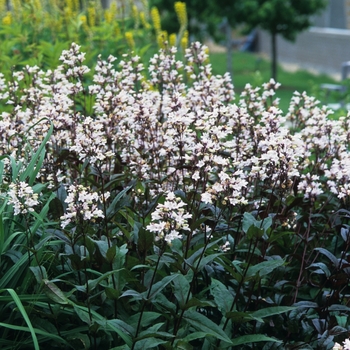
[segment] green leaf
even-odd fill
[[[121,271],[121,270],[122,269],[118,270],[109,271],[103,274],[96,279],[92,280],[88,280],[87,285],[87,287],[85,284],[85,290],[91,292],[96,288],[99,284],[110,276]]]
[[[315,248],[314,250],[318,251],[324,255],[333,263],[334,267],[338,268],[339,266],[339,261],[331,252],[324,248]]]
[[[218,253],[214,254],[211,254],[202,258],[197,269],[197,271],[201,271],[202,269],[203,268],[208,264],[218,257],[223,255],[225,253]]]
[[[137,337],[136,342],[135,350],[137,349],[141,350],[146,349],[153,348],[161,344],[168,342],[170,337],[170,339],[175,337],[174,334],[166,332],[160,331],[159,330],[164,324],[164,322],[162,322],[152,326],[140,333],[139,337]],[[164,340],[165,337],[168,340]]]
[[[242,228],[245,233],[247,233],[250,227],[254,226],[258,228],[259,228],[258,223],[258,222],[252,214],[248,212],[245,212],[243,216]]]
[[[350,310],[350,307],[344,305],[338,304],[334,304],[328,307],[328,311],[338,311],[347,312],[347,314]]]
[[[137,342],[134,348],[136,350],[152,349],[157,347],[162,344],[168,343],[168,340],[163,340],[156,337],[151,337],[147,339],[143,339]]]
[[[275,269],[285,264],[285,261],[281,259],[276,259],[278,260],[272,260],[264,261],[255,265],[250,266],[248,269],[246,276],[247,279],[251,277],[253,277],[259,275],[260,277],[265,276],[269,274]]]
[[[107,249],[106,256],[107,257],[105,257],[108,263],[113,263],[113,261],[116,255],[116,247],[115,245]]]
[[[241,336],[232,340],[232,342],[231,340],[232,346],[236,346],[258,342],[281,342],[281,341],[264,335],[258,334],[250,334],[252,335],[247,335]]]
[[[144,299],[143,294],[140,293],[134,290],[128,290],[124,292],[123,293],[120,297],[120,298],[125,297],[130,297],[130,296],[134,298],[134,300],[140,300]]]
[[[110,287],[106,287],[105,290],[105,291],[107,298],[111,299],[112,300],[118,300],[120,296],[120,292],[119,291],[115,289]]]
[[[217,280],[212,278],[212,282],[210,288],[210,292],[211,294],[214,298],[215,302],[222,313],[224,315],[231,310],[233,304],[234,298],[232,294],[223,283]]]
[[[145,252],[149,251],[152,247],[154,242],[154,234],[145,229],[142,228],[139,230],[139,234],[137,242],[138,248],[140,252]]]
[[[178,278],[179,274],[175,274],[168,276],[164,277],[161,281],[158,282],[153,285],[151,285],[149,290],[142,293],[143,297],[146,299],[150,300],[156,296],[159,293],[170,283],[175,279]]]
[[[156,320],[163,315],[162,314],[157,312],[150,311],[146,311],[142,313],[142,326],[143,328],[148,327],[153,324],[155,320]],[[136,329],[141,313],[137,313],[129,317],[128,320],[129,324],[135,326]]]
[[[188,342],[198,339],[205,338],[208,334],[204,332],[192,332],[184,338],[182,339],[184,342]]]
[[[259,310],[255,311],[251,313],[250,313],[253,318],[260,322],[263,322],[262,318],[268,317],[279,314],[291,311],[296,309],[295,307],[281,306],[271,306],[273,307],[269,307]]]
[[[188,264],[193,270],[197,267],[195,263],[198,258],[203,254],[203,251],[205,251],[209,249],[219,243],[222,239],[223,238],[221,238],[212,242],[207,245],[202,247],[197,250],[187,259],[185,259],[186,264]]]
[[[199,331],[207,333],[208,336],[213,336],[217,338],[230,344],[232,344],[232,342],[226,334],[218,325],[202,314],[198,313],[197,311],[191,310],[186,310],[183,317],[185,321]]]
[[[184,307],[186,310],[193,307],[216,307],[215,303],[211,302],[213,301],[205,300],[200,300],[194,297],[192,297],[186,304]]]
[[[244,323],[253,320],[254,318],[247,312],[232,311],[227,313],[224,315],[235,323]]]
[[[41,283],[43,279],[47,280],[48,278],[46,270],[47,269],[43,266],[30,266],[29,268],[33,273],[38,283],[41,284]]]
[[[182,275],[178,275],[178,278],[174,279],[173,283],[174,287],[174,295],[176,298],[178,302],[181,309],[183,308],[187,300],[189,291],[190,289],[190,284],[186,277]]]
[[[95,322],[97,323],[109,330],[111,330],[117,333],[123,340],[127,345],[129,347],[125,349],[130,349],[132,345],[132,339],[130,335],[135,333],[135,331],[132,327],[121,320],[117,319],[112,319],[114,320],[100,320]]]
[[[79,308],[75,305],[73,305],[75,311],[78,316],[81,320],[82,321],[87,324],[90,325],[92,324],[92,320],[91,316],[90,316],[88,311],[83,310]]]
[[[243,216],[242,228],[245,233],[246,233],[248,238],[251,239],[255,237],[262,237],[264,233],[266,233],[268,229],[272,226],[272,222],[273,222],[271,217],[268,217],[262,220],[256,220],[254,216],[250,213],[246,212]]]
[[[107,259],[107,252],[109,248],[108,242],[105,240],[92,240],[97,246],[99,251],[103,258]]]
[[[128,252],[127,244],[125,244],[120,247],[116,247],[116,254],[113,263],[113,267],[115,270],[120,269],[122,269],[125,264],[126,258],[126,256]]]
[[[112,202],[107,209],[106,215],[109,220],[121,207],[117,206],[118,203],[126,194],[132,187],[133,186],[128,186],[120,192],[118,194],[113,200]]]
[[[253,225],[254,226],[250,226],[246,233],[248,239],[259,238],[263,237],[264,231],[261,229]]]
[[[52,300],[60,304],[67,304],[70,302],[69,301],[63,292],[52,282],[46,279],[42,279],[42,281],[44,284],[44,289],[43,289],[46,295]]]
[[[73,343],[74,348],[77,348],[87,350],[91,348],[90,340],[88,335],[86,334],[81,333],[77,333],[66,338],[72,345]],[[83,349],[82,347],[83,345]]]
[[[153,303],[157,303],[158,307],[165,309],[171,313],[177,312],[176,311],[176,305],[168,300],[166,296],[161,293],[158,293],[155,297],[153,301]]]

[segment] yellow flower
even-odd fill
[[[73,16],[73,14],[70,7],[66,6],[64,9],[64,16],[66,21],[69,22],[70,20]]]
[[[74,10],[75,12],[79,12],[80,10],[80,4],[79,0],[74,0],[73,4],[74,8]]]
[[[42,9],[42,5],[40,0],[34,0],[34,6],[36,11],[40,11]]]
[[[159,12],[157,8],[156,7],[152,7],[151,12],[151,17],[155,31],[158,32],[161,30],[161,21]]]
[[[110,24],[111,22],[112,24],[113,18],[113,13],[112,15],[111,11],[107,10],[105,10],[104,15],[106,22]]]
[[[118,11],[117,8],[117,3],[115,2],[113,2],[110,6],[109,10],[113,13],[114,17],[116,15]]]
[[[132,16],[136,22],[137,20],[138,22],[139,17],[139,13],[138,9],[136,5],[133,5],[132,8]]]
[[[135,47],[135,43],[133,37],[133,33],[131,31],[127,31],[126,33],[125,31],[125,37],[129,47],[133,49]]]
[[[119,22],[114,22],[114,32],[116,37],[117,37],[121,35],[121,31],[119,26],[118,23]]]
[[[1,14],[5,12],[6,8],[6,0],[0,0],[0,12]]]
[[[20,15],[22,6],[21,5],[21,1],[19,0],[13,0],[11,1],[12,5],[13,11],[15,15],[15,17],[21,16]]]
[[[65,0],[66,4],[67,13],[73,14],[74,12],[74,5],[72,0]]]
[[[187,3],[178,1],[176,2],[175,2],[174,6],[177,17],[181,27],[186,27],[187,25],[187,15],[186,4]]]
[[[171,33],[173,34],[170,34],[169,39],[169,44],[172,48],[172,46],[176,46],[176,42],[177,38],[175,33]]]
[[[142,24],[145,29],[149,29],[151,26],[148,22],[146,18],[145,12],[141,11],[139,15],[140,15],[140,20]]]
[[[12,21],[12,16],[11,12],[7,12],[5,16],[3,17],[2,22],[3,25],[11,25]]]
[[[168,39],[168,35],[167,31],[160,31],[157,37],[157,40],[159,48],[163,48],[165,47],[165,43],[166,43]]]
[[[181,42],[180,42],[182,50],[183,50],[184,53],[186,49],[187,49],[188,45],[188,35],[184,35],[181,39]]]
[[[113,2],[109,8],[110,9],[106,9],[104,13],[105,19],[107,23],[112,23],[115,17],[116,17],[117,11],[117,7],[115,2]]]
[[[87,32],[88,31],[89,31],[88,25],[87,22],[87,16],[85,15],[81,15],[79,18],[82,24],[83,29]]]
[[[94,6],[90,6],[87,8],[88,18],[88,22],[90,27],[94,27],[96,24],[96,10]]]

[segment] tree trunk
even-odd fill
[[[272,60],[271,65],[272,63],[271,70],[271,75],[274,80],[277,81],[277,34],[273,32],[272,34],[271,32],[271,43],[272,56],[271,58]]]

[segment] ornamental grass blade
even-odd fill
[[[28,183],[31,187],[32,186],[42,166],[45,156],[46,151],[45,147],[53,132],[53,124],[51,121],[50,126],[50,127],[47,133],[47,134],[39,147],[32,157],[32,158],[28,165],[27,166],[25,171],[21,174],[20,175],[20,181],[26,181],[26,179],[28,179]],[[33,127],[44,120],[48,119],[44,118],[37,123],[32,126]]]
[[[6,287],[9,288],[17,288],[19,285],[19,281],[20,279],[23,275],[27,267],[28,259],[32,257],[33,253],[29,252],[28,255],[22,255],[22,257],[8,270],[6,272],[1,278],[0,281],[0,289],[2,289]]]
[[[72,346],[62,338],[59,336],[55,334],[50,333],[37,328],[33,328],[33,330],[36,334],[41,336],[40,340],[46,340],[50,339],[58,341],[64,344],[68,347],[72,348]],[[30,332],[30,328],[22,326],[13,325],[6,323],[0,322],[0,327],[8,328],[14,330],[25,332]],[[40,350],[40,348],[38,347],[34,347],[35,350],[37,349]],[[32,349],[33,344],[30,344],[30,349]],[[22,347],[24,345],[22,341],[21,343]]]
[[[36,350],[40,350],[38,340],[35,331],[33,327],[26,311],[21,301],[16,292],[12,289],[2,289],[1,288],[0,293],[7,291],[11,296],[21,314],[27,325],[27,327],[23,327],[25,331],[29,331],[31,334],[33,342],[34,349]],[[2,324],[2,326],[13,329],[14,325],[4,324]]]

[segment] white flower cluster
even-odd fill
[[[343,345],[339,344],[340,343],[335,343],[332,349],[335,350],[350,350],[350,340],[348,339],[346,339],[343,343]]]
[[[181,231],[188,231],[190,230],[188,222],[188,219],[192,217],[192,214],[186,213],[183,207],[187,205],[180,198],[175,196],[174,192],[168,192],[166,196],[164,204],[158,204],[155,211],[151,214],[152,218],[152,222],[146,227],[149,231],[156,234],[155,239],[156,241],[164,239],[170,245],[172,241],[176,239],[181,239],[182,237]]]
[[[53,186],[59,186],[64,177],[51,174],[63,174],[68,185],[77,177],[77,163],[84,163],[85,169],[92,166],[96,174],[103,174],[107,182],[117,173],[126,173],[129,178],[147,182],[151,196],[176,189],[196,192],[203,202],[214,204],[245,205],[257,200],[257,196],[268,188],[288,194],[301,194],[306,200],[330,192],[343,201],[350,197],[350,117],[342,118],[338,121],[329,120],[330,110],[318,107],[318,101],[304,94],[294,94],[287,116],[278,108],[278,99],[273,98],[279,85],[272,80],[258,89],[248,84],[236,103],[230,75],[214,76],[208,63],[207,47],[195,42],[186,50],[184,63],[176,59],[176,48],[164,48],[151,58],[149,68],[150,80],[145,79],[145,68],[138,57],[125,56],[117,68],[115,57],[111,56],[105,61],[99,57],[91,86],[84,87],[84,76],[88,70],[83,66],[84,56],[75,43],[61,54],[62,64],[52,71],[42,71],[37,67],[26,67],[20,72],[15,72],[8,81],[0,74],[0,103],[11,106],[12,110],[0,113],[0,155],[11,154],[24,163],[26,149],[37,150],[52,121],[54,132],[47,146],[47,153],[40,176]]]
[[[8,196],[9,198],[8,204],[13,204],[14,208],[14,214],[16,215],[21,214],[25,214],[29,212],[34,212],[34,206],[39,204],[38,198],[38,194],[34,192],[32,187],[25,182],[20,182],[18,183],[11,183],[9,186]]]
[[[92,221],[98,218],[104,218],[103,211],[98,207],[102,200],[101,196],[97,193],[92,191],[88,188],[81,185],[70,185],[67,192],[68,192],[67,198],[65,200],[68,206],[65,214],[61,218],[61,227],[64,228],[72,222],[75,222],[91,220]],[[109,193],[105,194],[105,199],[108,197]]]

